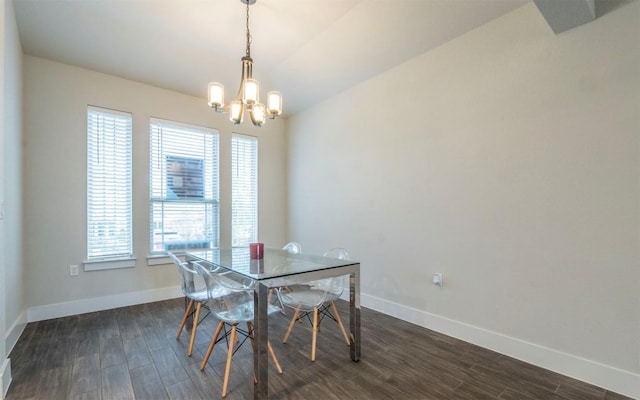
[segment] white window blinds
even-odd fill
[[[232,246],[244,246],[258,240],[258,225],[257,221],[258,211],[258,143],[257,138],[234,134],[232,140]]]
[[[87,128],[88,142],[87,153],[87,255],[89,260],[132,257],[132,203],[131,170],[132,122],[131,114],[88,106]]]
[[[170,250],[194,248],[219,248],[219,139],[216,131],[152,118],[150,128],[150,243],[151,253],[160,253]]]

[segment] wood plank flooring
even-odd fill
[[[362,308],[362,360],[357,363],[352,362],[337,325],[329,319],[323,322],[318,337],[316,362],[310,362],[311,333],[309,324],[296,324],[287,344],[281,342],[289,320],[279,313],[270,317],[270,339],[284,371],[280,376],[270,363],[269,390],[271,399],[353,399],[514,400],[620,400],[629,398],[599,388],[385,315]],[[217,322],[210,316],[200,324],[192,357],[185,356],[190,333],[186,330],[179,341],[174,338],[185,306],[182,298],[38,322],[29,324],[10,355],[13,379],[6,400],[39,399],[107,400],[118,399],[156,400],[167,399],[219,399],[226,355],[224,343],[216,347],[204,372],[198,369]],[[253,399],[251,346],[247,343],[234,355],[227,399]],[[344,319],[348,320],[347,303],[339,302],[338,307]]]

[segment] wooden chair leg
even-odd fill
[[[351,345],[349,337],[346,332],[345,328],[342,322],[337,309],[334,302],[332,301],[331,300],[330,304],[332,311],[341,330],[346,342],[349,347]]]
[[[318,327],[318,309],[316,306],[313,311],[313,317],[312,338],[312,345],[311,360],[315,362],[316,348],[317,329]]]
[[[224,325],[224,321],[220,321],[217,327],[213,337],[207,351],[200,368],[201,371],[204,371],[206,365],[214,348],[215,344]]]
[[[253,351],[255,351],[255,344],[254,340],[252,323],[249,321],[247,321],[247,325],[249,336],[251,343]]]
[[[191,337],[190,341],[187,355],[191,357],[194,344],[199,317],[202,304],[201,302],[198,302],[195,313],[192,328]]]
[[[291,320],[287,331],[283,339],[283,343],[286,343],[291,332],[295,323],[298,318],[300,310],[300,308],[299,307],[295,309],[294,314]]]
[[[180,337],[185,325],[192,308],[193,308],[194,301],[195,300],[191,299],[189,301],[182,320],[180,325],[176,336],[176,340],[179,340]]]
[[[278,373],[282,374],[283,373],[282,369],[280,365],[273,349],[271,345],[270,341],[267,342],[269,352],[273,361],[278,372]]]
[[[230,338],[226,364],[223,382],[222,397],[226,397],[227,390],[228,386],[228,381],[230,370],[231,362],[233,354],[233,350],[235,345],[236,331],[236,325],[232,325],[231,337]]]

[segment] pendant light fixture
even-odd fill
[[[218,112],[230,113],[230,121],[237,125],[243,122],[245,111],[249,113],[251,121],[255,127],[260,127],[265,123],[267,117],[273,119],[282,113],[282,96],[280,92],[274,91],[270,91],[267,95],[266,104],[260,103],[259,88],[259,84],[257,80],[253,79],[252,72],[253,61],[250,52],[251,37],[249,27],[249,6],[255,4],[256,0],[240,0],[246,7],[246,52],[245,56],[241,58],[242,66],[242,72],[240,86],[236,95],[229,105],[225,106],[224,99],[224,84],[217,82],[211,82],[208,86],[208,104]]]

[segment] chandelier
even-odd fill
[[[254,126],[259,127],[265,123],[267,117],[273,119],[282,113],[282,96],[280,92],[274,91],[270,91],[267,95],[266,105],[259,102],[259,82],[252,77],[252,69],[253,61],[250,53],[251,37],[249,27],[249,6],[255,3],[257,0],[239,0],[246,5],[246,52],[245,56],[241,58],[242,66],[242,72],[240,86],[236,95],[229,105],[225,106],[224,99],[224,84],[217,82],[211,82],[208,86],[208,104],[218,112],[230,113],[230,121],[237,125],[243,122],[245,110],[249,112],[250,118]]]

